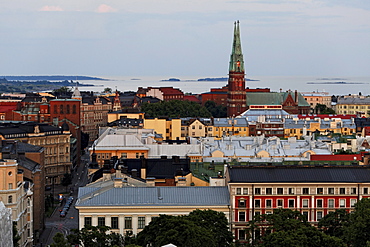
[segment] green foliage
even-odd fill
[[[68,242],[72,245],[82,244],[84,246],[109,247],[108,246],[124,246],[124,239],[122,235],[114,233],[106,233],[111,229],[106,226],[86,226],[80,230],[76,229],[72,229],[72,234],[67,236]]]
[[[71,88],[70,88],[66,86],[63,86],[58,89],[54,89],[52,92],[53,95],[61,95],[66,94],[72,91]]]
[[[53,243],[49,246],[54,247],[69,247],[71,246],[66,239],[63,234],[58,232],[58,233],[55,234],[53,238],[54,243]]]
[[[336,211],[332,212],[329,213],[322,218],[319,222],[318,226],[324,233],[328,235],[337,237],[342,239],[344,235],[344,226],[348,225],[349,215],[345,209],[337,209]]]
[[[305,217],[300,212],[287,209],[276,209],[273,214],[258,215],[251,223],[250,221],[252,233],[256,230],[262,231],[263,226],[268,222],[268,227],[266,233],[261,237],[257,239],[252,239],[253,246],[264,247],[281,246],[288,247],[292,246],[311,247],[319,247],[323,246],[336,247],[345,246],[342,240],[336,237],[327,235],[308,223]]]
[[[227,108],[226,106],[218,105],[213,101],[207,101],[204,106],[206,107],[208,111],[212,114],[213,117],[218,118],[223,118],[227,117]]]
[[[13,221],[13,245],[14,247],[18,247],[20,246],[19,242],[21,239],[21,238],[18,233],[17,228],[17,222]]]
[[[335,111],[332,109],[327,107],[326,105],[322,104],[318,104],[316,105],[314,110],[316,114],[335,114]]]
[[[67,186],[71,184],[72,182],[72,175],[69,173],[65,173],[63,179],[62,177],[61,183],[63,186]]]
[[[187,216],[174,216],[162,215],[156,218],[137,235],[137,244],[144,246],[160,246],[171,243],[178,246],[201,246],[205,247],[224,246],[229,246],[232,241],[232,236],[228,229],[228,224],[225,215],[211,210],[202,211],[200,210],[195,210]]]
[[[211,113],[203,106],[191,101],[185,101],[174,100],[170,101],[163,101],[156,103],[142,103],[141,110],[145,113],[147,117],[164,117],[164,116],[173,118],[190,117],[212,117]]]
[[[112,93],[112,88],[107,87],[105,88],[104,88],[103,92],[106,93]]]
[[[349,246],[359,247],[368,245],[370,241],[370,198],[364,198],[359,201],[355,204],[355,209],[349,216],[349,220],[348,224],[344,228],[344,236],[345,240]]]

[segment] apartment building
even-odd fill
[[[303,167],[299,166],[293,167],[282,166],[284,167],[270,166],[259,167],[237,166],[228,166],[225,174],[230,192],[230,205],[231,209],[230,218],[230,222],[233,233],[238,241],[246,241],[247,223],[254,216],[260,214],[272,214],[274,209],[283,208],[297,210],[307,217],[308,221],[315,224],[328,213],[340,209],[346,209],[349,213],[354,207],[355,203],[363,198],[369,197],[370,193],[370,172],[367,167],[360,166],[340,167],[336,166],[328,167]]]

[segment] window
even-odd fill
[[[354,188],[351,188],[351,194],[356,194],[357,192],[356,187],[352,187]]]
[[[266,188],[266,195],[272,195],[272,188]]]
[[[308,196],[309,192],[309,188],[303,188],[302,190],[302,194],[307,194]]]
[[[356,199],[352,199],[350,200],[351,206],[351,207],[355,207],[355,205],[357,201]]]
[[[70,114],[70,105],[67,105],[66,112],[68,114]]]
[[[76,105],[73,105],[73,114],[76,114]]]
[[[105,217],[98,217],[98,226],[105,226]]]
[[[334,188],[328,188],[328,194],[334,194]]]
[[[248,195],[248,188],[243,188],[243,195]]]
[[[192,129],[195,129],[195,126],[193,124]]]
[[[321,220],[323,216],[323,212],[321,211],[317,211],[317,221]]]
[[[132,229],[132,217],[126,217],[124,218],[125,222],[125,229]]]
[[[294,194],[294,188],[289,188],[288,191],[289,194],[292,195]]]
[[[245,212],[239,212],[239,219],[238,217],[239,221],[240,222],[244,222],[245,220]]]
[[[9,183],[8,186],[8,188],[9,190],[13,189],[13,183]]]
[[[255,200],[255,207],[259,208],[261,206],[261,202],[258,198],[258,200]]]
[[[255,193],[256,195],[260,195],[261,193],[261,188],[255,188]]]
[[[119,229],[118,221],[118,217],[111,217],[111,228],[114,229]]]
[[[277,206],[279,207],[283,207],[283,200],[282,199],[278,199],[277,202]]]
[[[54,114],[57,114],[57,105],[54,105]]]
[[[277,188],[277,194],[282,195],[283,193],[283,188]]]
[[[364,195],[368,194],[368,188],[364,188],[363,190],[363,194],[366,194]]]
[[[340,207],[345,207],[345,199],[341,199],[339,200],[340,204]]]
[[[8,195],[8,203],[13,203],[13,199],[12,201],[13,198],[11,194],[9,197]]]
[[[138,229],[143,229],[145,226],[145,217],[138,217]]]
[[[340,188],[339,191],[340,189],[340,194],[345,194],[345,188]]]
[[[328,202],[328,207],[330,208],[334,208],[334,199],[329,199]]]
[[[288,206],[291,208],[293,208],[295,204],[295,203],[294,199],[289,199],[288,202]]]
[[[121,158],[122,158],[126,159],[127,157],[127,153],[121,153]]]
[[[308,201],[310,200],[306,199],[303,199],[302,202],[302,207],[307,208],[308,206]]]
[[[245,207],[246,205],[245,204],[245,200],[244,199],[240,199],[239,201],[238,199],[238,207]]]
[[[60,113],[63,114],[64,112],[63,105],[60,105]]]
[[[307,221],[308,219],[308,211],[303,211],[302,214],[305,218]]]
[[[91,226],[92,224],[92,217],[84,217],[84,226]]]
[[[323,188],[317,188],[317,194],[323,194]]]
[[[272,200],[271,199],[267,199],[266,202],[266,207],[271,208],[272,206]]]
[[[246,238],[246,231],[244,230],[240,230],[240,228],[238,232],[239,240],[245,240]]]
[[[316,205],[316,207],[323,207],[323,200],[322,199],[318,199]]]
[[[236,195],[241,195],[241,188],[236,188]]]

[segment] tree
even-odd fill
[[[344,236],[346,243],[350,246],[358,247],[363,246],[370,246],[370,198],[363,198],[355,204],[355,208],[353,212],[349,216],[349,220],[348,224],[344,228]]]
[[[188,101],[173,100],[171,101],[163,101],[156,103],[143,103],[141,107],[141,111],[145,112],[147,117],[163,117],[163,116],[176,118],[177,117],[212,117],[211,113],[203,106],[194,102]]]
[[[73,245],[81,244],[84,246],[94,246],[98,247],[115,246],[124,246],[124,239],[122,235],[115,233],[107,233],[110,229],[110,227],[104,226],[88,226],[88,225],[80,230],[76,229],[72,229],[72,234],[67,236],[68,242]]]
[[[61,184],[66,187],[66,191],[67,190],[67,186],[71,184],[72,184],[72,175],[69,173],[65,173],[64,176],[61,181]]]
[[[256,242],[254,238],[252,242],[257,246],[262,247],[283,246],[288,247],[292,246],[311,247],[316,247],[327,246],[334,247],[345,246],[342,240],[336,237],[327,235],[308,223],[305,217],[300,212],[287,209],[276,209],[273,214],[257,215],[251,223],[251,236],[253,236],[256,230],[265,233]]]
[[[204,105],[208,111],[212,114],[213,117],[218,118],[222,118],[227,117],[227,108],[226,106],[218,105],[213,101],[208,100]]]
[[[21,238],[18,233],[17,226],[17,222],[13,221],[13,245],[14,247],[18,247],[20,246],[19,244],[19,240],[20,242]]]
[[[349,215],[345,209],[337,209],[336,211],[332,212],[331,212],[326,215],[319,221],[318,226],[325,234],[343,239],[344,235],[344,228],[348,223],[349,219]]]
[[[197,225],[210,230],[213,236],[212,236],[216,241],[216,246],[228,246],[232,243],[233,239],[232,233],[229,230],[227,218],[226,218],[224,213],[211,210],[195,210],[188,215],[188,219],[195,223]]]
[[[66,239],[63,234],[58,232],[58,233],[55,234],[53,238],[54,243],[53,243],[49,246],[54,247],[69,247],[71,246]]]
[[[186,216],[178,216],[160,215],[160,216],[151,221],[147,227],[137,235],[137,243],[142,246],[155,246],[153,247],[162,246],[171,243],[175,245],[182,246],[195,246],[212,247],[217,246],[216,240],[214,238],[211,230],[200,226],[196,224],[192,221]]]
[[[54,89],[52,92],[52,94],[57,96],[60,95],[65,95],[71,92],[72,92],[71,88],[70,88],[66,86],[63,86],[58,89]]]
[[[316,105],[314,110],[316,114],[335,114],[335,111],[332,109],[327,107],[326,105],[322,104],[318,104]]]
[[[106,93],[112,93],[112,88],[108,87],[106,87],[106,89],[105,87],[103,92]]]

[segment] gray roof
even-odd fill
[[[90,206],[169,206],[225,206],[229,205],[229,194],[227,186],[219,187],[215,186],[209,187],[181,187],[134,187],[112,188],[100,193],[94,193],[92,188],[84,188],[86,187],[79,188],[79,198],[76,204],[77,207]]]
[[[233,166],[228,168],[230,176],[230,183],[306,183],[310,182],[315,183],[357,183],[370,182],[370,168],[361,166],[357,167],[281,167],[247,167]]]
[[[370,98],[353,98],[349,97],[347,98],[339,98],[337,102],[337,104],[353,104],[362,105],[360,104],[369,105],[370,103]]]

